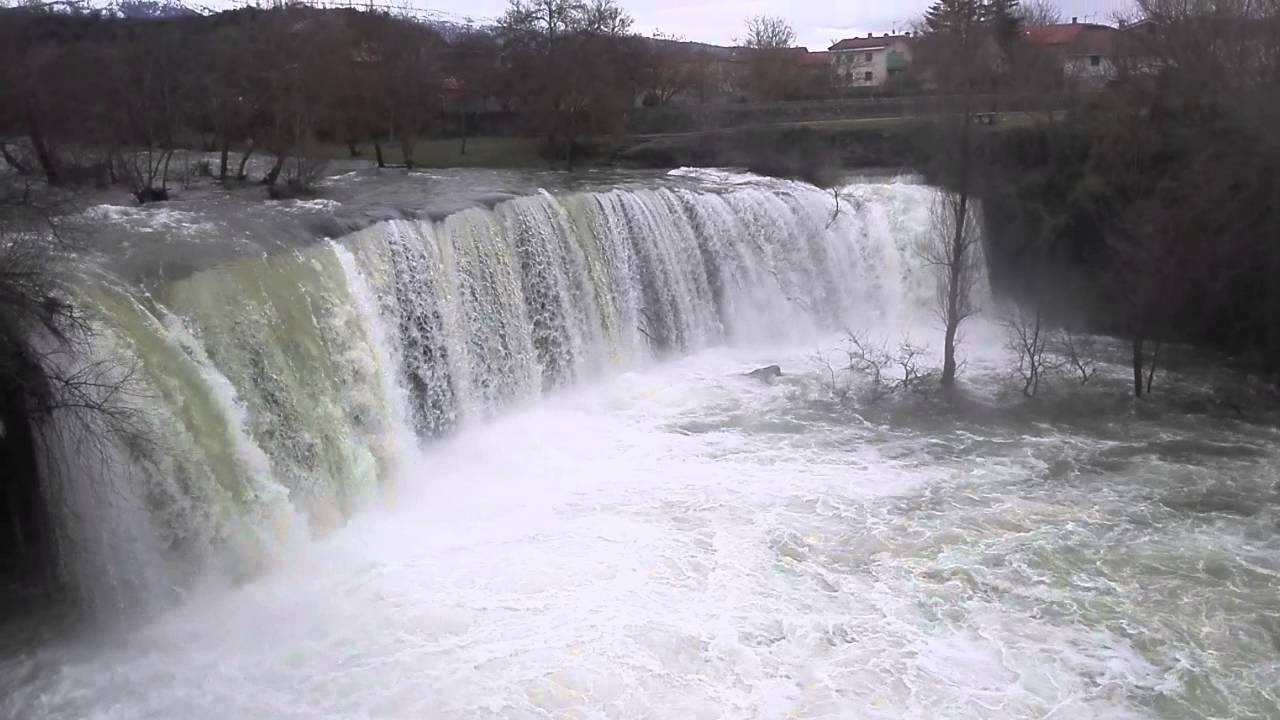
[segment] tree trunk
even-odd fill
[[[246,179],[246,166],[248,161],[254,150],[254,143],[251,139],[249,146],[241,157],[236,175],[236,179],[242,181]]]
[[[8,490],[6,494],[11,527],[13,532],[13,541],[17,549],[17,560],[24,573],[29,567],[29,560],[28,539],[24,531],[19,500],[17,496],[18,489],[16,483],[6,483]]]
[[[1142,398],[1144,390],[1144,374],[1143,370],[1144,352],[1144,342],[1141,337],[1135,336],[1132,342],[1132,362],[1134,389],[1134,394],[1136,398]]]
[[[461,141],[460,150],[460,155],[465,157],[467,149],[468,125],[468,120],[465,108],[460,114]]]
[[[50,537],[42,521],[43,509],[30,419],[25,412],[23,401],[16,398],[11,388],[2,388],[9,391],[0,396],[0,424],[4,429],[4,435],[0,437],[0,467],[4,467],[7,474],[2,488],[11,534],[10,538],[0,538],[0,546],[11,545],[13,556],[8,558],[16,561],[19,574],[34,581],[42,551],[46,551]],[[45,562],[43,566],[47,568],[55,563]]]
[[[416,140],[412,139],[402,141],[401,146],[402,154],[406,169],[411,170],[414,168],[414,156],[416,144]]]
[[[225,183],[227,176],[229,153],[229,140],[225,135],[222,139],[220,154],[219,177],[219,181]]]
[[[382,169],[386,168],[382,147],[379,141],[375,140],[374,145],[375,155],[378,168]]]
[[[954,322],[949,314],[944,337],[944,361],[941,379],[941,384],[945,389],[954,387],[957,368],[955,353],[955,341],[958,329],[958,323]]]
[[[1154,346],[1146,377],[1145,394],[1150,395],[1157,368],[1162,343],[1158,340]]]
[[[1273,381],[1280,387],[1280,282],[1275,282],[1280,276],[1280,243],[1273,240],[1270,244],[1270,276],[1272,280],[1268,285],[1265,311],[1268,354]],[[1273,179],[1273,183],[1276,207],[1280,207],[1280,183]]]
[[[63,185],[63,179],[56,158],[48,146],[39,121],[35,113],[28,104],[26,111],[29,137],[38,162],[46,177],[47,184],[52,187],[57,187]]]
[[[288,156],[287,152],[276,154],[275,162],[272,167],[264,178],[262,182],[269,187],[273,187],[277,182]]]
[[[162,169],[160,172],[160,192],[167,200],[167,179],[170,166],[174,151],[171,149],[165,149],[162,154]]]
[[[361,153],[356,141],[352,140],[348,140],[347,144],[350,158],[356,158],[360,157]]]
[[[954,222],[955,227],[951,240],[950,262],[948,264],[948,286],[944,343],[944,361],[941,379],[941,385],[945,388],[954,387],[957,368],[955,346],[959,326],[963,319],[960,304],[965,264],[967,260],[963,255],[968,251],[965,245],[965,235],[968,218],[968,178],[962,180]],[[967,175],[968,171],[967,166],[962,172]],[[968,163],[967,156],[961,162]]]

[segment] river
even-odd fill
[[[984,284],[985,317],[966,326],[962,394],[912,393],[875,402],[838,402],[826,366],[847,327],[896,344],[905,334],[936,356],[929,271],[915,258],[934,190],[905,179],[855,181],[836,198],[798,184],[723,173],[683,173],[670,178],[520,193],[419,219],[397,216],[338,238],[292,242],[262,258],[246,252],[176,276],[120,270],[85,291],[105,330],[102,351],[133,358],[149,391],[138,396],[169,432],[148,465],[115,454],[89,467],[49,468],[65,518],[66,571],[97,623],[7,651],[0,665],[0,716],[19,718],[1280,718],[1280,431],[1247,403],[1247,380],[1174,367],[1163,396],[1137,406],[1126,397],[1122,354],[1103,343],[1097,379],[1082,388],[1061,379],[1036,403],[1010,393],[1010,358]],[[784,374],[769,384],[743,374],[772,363]],[[138,211],[100,208],[100,217],[134,217]],[[1214,404],[1224,391],[1246,406]]]

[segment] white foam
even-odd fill
[[[808,347],[767,354],[792,374],[770,387],[740,375],[767,355],[720,349],[551,398],[538,406],[470,429],[423,452],[397,506],[360,515],[348,528],[301,551],[293,564],[238,591],[203,597],[92,660],[62,667],[55,684],[29,706],[47,717],[566,717],[1139,717],[1134,698],[1160,684],[1160,670],[1113,630],[1041,618],[970,585],[982,562],[948,555],[949,520],[913,508],[934,489],[967,482],[945,463],[926,465],[897,451],[876,428],[813,418],[803,432],[787,433],[783,421],[809,405]],[[1018,467],[986,469],[988,481],[1006,480]]]

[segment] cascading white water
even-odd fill
[[[415,440],[436,437],[572,382],[715,345],[794,341],[869,320],[918,313],[933,296],[933,281],[915,258],[934,191],[920,185],[887,183],[852,186],[836,197],[798,183],[760,180],[726,189],[650,188],[556,196],[544,193],[457,213],[439,221],[392,220],[334,242],[199,272],[144,296],[97,284],[85,293],[106,331],[103,350],[139,368],[140,410],[162,431],[153,462],[108,458],[119,496],[133,498],[127,517],[99,503],[96,520],[86,472],[55,484],[65,498],[85,497],[63,534],[68,555],[92,546],[94,560],[76,574],[112,608],[140,595],[157,597],[216,567],[233,576],[251,572],[305,525],[322,534],[374,498]],[[127,544],[84,530],[122,524],[130,530]],[[154,578],[142,588],[123,586],[121,578]]]
[[[1183,398],[1127,403],[1128,369],[1100,350],[1090,385],[1026,403],[1005,399],[1012,359],[992,323],[968,321],[962,393],[952,398],[922,391],[872,403],[837,402],[821,353],[841,328],[936,334],[934,277],[915,248],[928,229],[933,190],[903,183],[859,184],[833,196],[796,184],[739,176],[724,182],[524,198],[430,222],[390,222],[302,250],[208,269],[147,292],[91,283],[83,294],[103,325],[101,354],[135,366],[155,446],[140,463],[123,443],[50,469],[71,574],[107,615],[186,590],[187,602],[129,631],[0,649],[0,718],[391,718],[1017,718],[1277,717],[1280,463],[1275,425],[1187,409]],[[744,371],[776,362],[787,371],[771,384],[744,377]],[[195,584],[253,574],[253,582]],[[1174,371],[1170,384],[1198,382]]]

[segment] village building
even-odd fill
[[[1076,17],[1069,23],[1027,27],[1023,33],[1029,43],[1046,51],[1060,69],[1063,81],[1069,85],[1085,87],[1096,87],[1104,84],[1116,76],[1116,56],[1119,30],[1106,25],[1079,22]]]
[[[829,48],[834,84],[838,87],[848,88],[869,87],[881,87],[906,73],[911,63],[913,37],[909,34],[883,34],[879,37],[870,32],[866,38],[850,38],[841,40]]]

